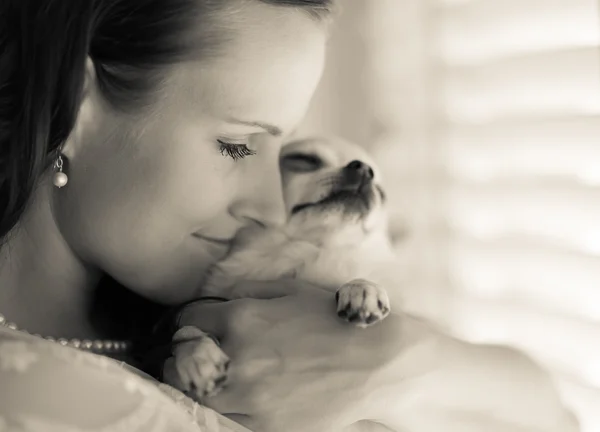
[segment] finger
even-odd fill
[[[225,302],[205,302],[201,299],[191,303],[183,308],[179,316],[179,328],[187,325],[196,327],[220,339],[226,335],[231,317],[231,313],[240,305],[241,299],[274,299],[296,294],[302,290],[310,289],[311,286],[307,283],[291,279],[278,281],[246,281],[238,283],[233,290],[236,300],[232,300]]]
[[[236,390],[235,386],[227,385],[218,393],[202,399],[202,405],[214,410],[215,411],[223,414],[230,413],[235,413],[235,422],[248,416],[250,409],[245,403],[243,399]],[[239,423],[244,424],[243,420]]]
[[[255,400],[253,400],[247,386],[243,385],[236,377],[235,364],[232,364],[228,372],[227,382],[223,387],[220,392],[209,397],[203,398],[202,404],[212,409],[217,412],[224,414],[234,414],[242,416],[246,416],[256,411]]]
[[[229,302],[222,302],[218,303],[212,302],[204,302],[200,301],[192,303],[185,307],[181,312],[178,319],[178,327],[193,326],[221,340],[227,333],[228,312],[231,308],[230,304],[236,300]]]
[[[306,287],[307,283],[292,279],[282,279],[275,281],[252,281],[250,280],[238,282],[232,290],[236,298],[272,299],[295,294]]]
[[[362,420],[351,425],[344,429],[344,432],[393,432],[392,429],[385,426],[380,423],[373,421],[366,420]]]
[[[250,430],[247,432],[259,430],[255,428],[252,419],[253,418],[249,416],[244,414],[224,414],[227,418],[238,425],[244,426]],[[231,427],[231,429],[237,431],[240,427]]]
[[[163,369],[163,381],[167,384],[175,388],[189,390],[189,380],[186,378],[182,379],[175,366],[175,361],[174,357],[169,357],[165,362]]]

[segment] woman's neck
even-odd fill
[[[19,328],[46,336],[70,338],[95,338],[99,336],[90,322],[89,315],[93,293],[99,279],[98,272],[88,269],[75,255],[65,242],[52,216],[49,198],[50,193],[48,189],[41,185],[26,214],[0,249],[0,311],[8,320],[16,323]]]

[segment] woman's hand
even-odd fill
[[[371,432],[375,424],[354,424],[361,419],[379,420],[391,430],[432,431],[514,431],[523,429],[550,432],[578,431],[576,421],[562,403],[549,375],[533,361],[517,350],[495,346],[469,344],[451,337],[429,322],[408,314],[390,315],[382,322],[366,329],[359,329],[337,318],[334,295],[292,280],[287,282],[244,284],[249,296],[267,292],[265,297],[280,297],[267,300],[244,299],[221,303],[190,305],[181,316],[183,325],[194,325],[219,337],[224,351],[232,358],[229,385],[222,393],[206,401],[207,405],[245,425],[255,432],[337,432],[354,423],[353,432]]]
[[[222,348],[232,360],[226,389],[216,396],[205,401],[207,405],[258,432],[333,431],[339,430],[374,413],[369,402],[375,374],[387,365],[401,351],[399,316],[392,315],[378,325],[365,329],[360,329],[339,319],[336,314],[336,304],[333,294],[304,284],[298,281],[249,282],[242,287],[250,297],[270,297],[270,300],[243,299],[222,303],[197,303],[185,308],[179,324],[196,326],[220,338]]]

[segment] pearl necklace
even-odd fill
[[[100,340],[76,339],[54,338],[50,336],[44,337],[38,334],[31,334],[33,336],[57,343],[61,345],[70,347],[99,354],[108,355],[121,354],[127,352],[130,348],[130,342],[126,341],[112,340]],[[19,329],[15,323],[7,321],[5,317],[0,313],[0,327],[4,327],[15,331],[19,331],[23,333],[30,334],[30,333],[23,329]]]

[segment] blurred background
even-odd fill
[[[302,131],[337,134],[366,146],[381,163],[389,196],[392,234],[397,243],[399,258],[407,269],[406,289],[412,307],[436,320],[452,332],[471,341],[507,343],[526,351],[553,371],[567,404],[574,408],[582,424],[582,432],[600,432],[600,13],[598,0],[345,0],[330,43],[329,64]]]

